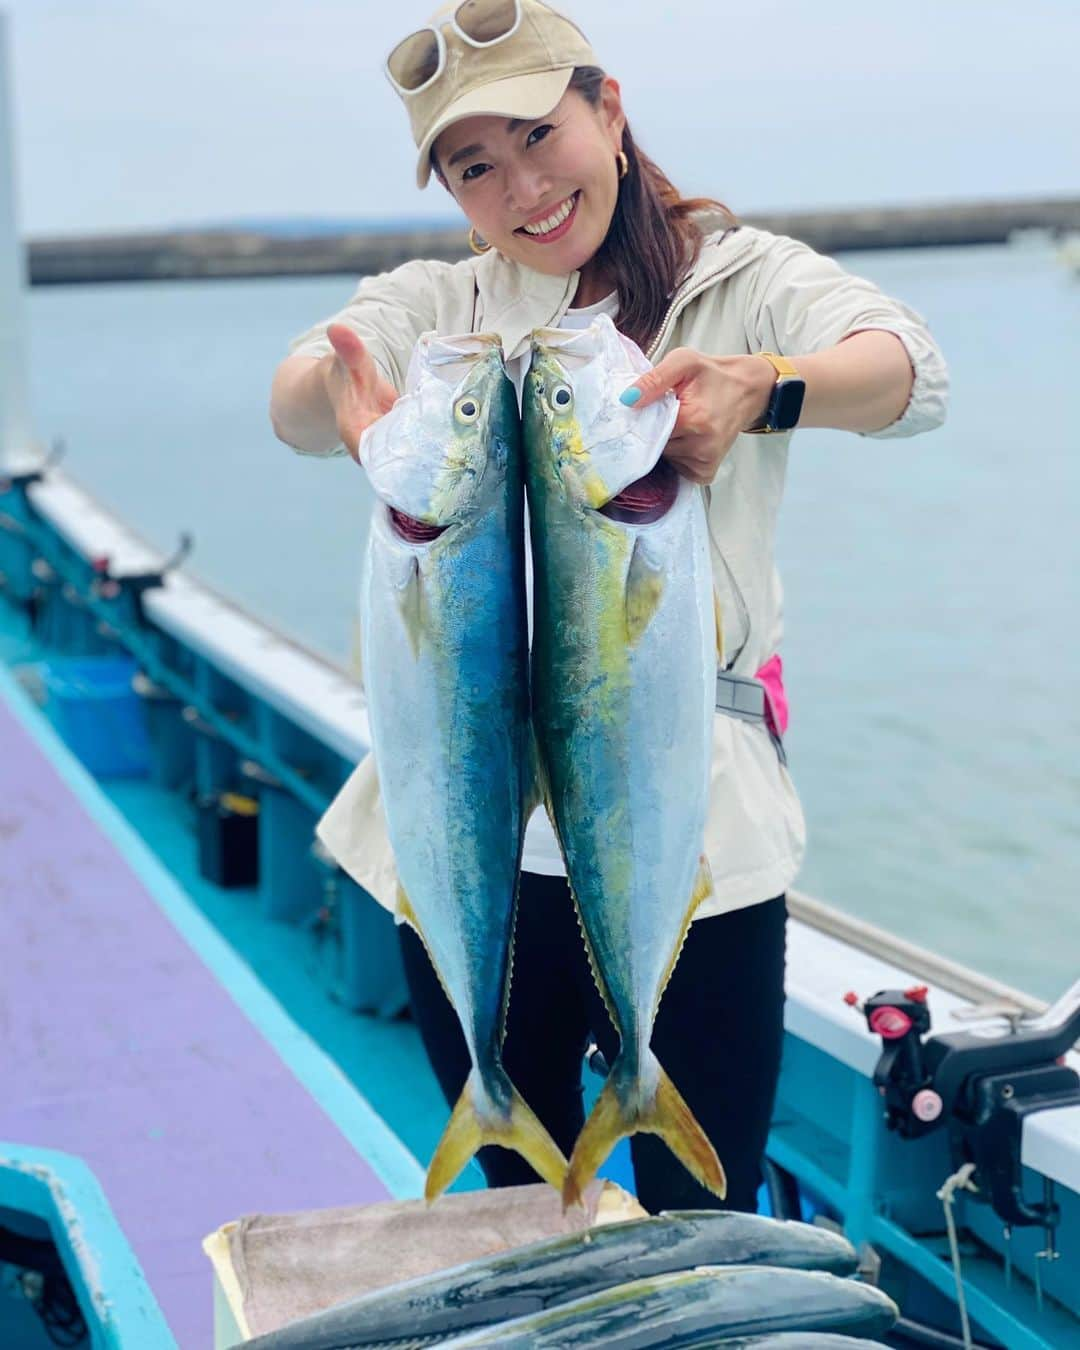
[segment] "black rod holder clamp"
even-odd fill
[[[886,1124],[905,1138],[919,1138],[942,1127],[948,1130],[954,1166],[974,1162],[981,1200],[986,1198],[1007,1225],[1042,1226],[1051,1234],[1060,1216],[1051,1191],[1039,1202],[1026,1201],[1022,1193],[1022,1136],[1025,1119],[1036,1112],[1080,1103],[1080,1075],[1065,1063],[1065,1055],[1080,1036],[1080,979],[1053,1006],[1035,1017],[1009,1007],[984,1010],[985,1016],[1000,1016],[1008,1024],[1003,1027],[932,1035],[926,986],[882,991],[864,1001],[849,993],[844,1000],[865,1015],[870,1030],[881,1037],[883,1048],[872,1079],[884,1101]]]

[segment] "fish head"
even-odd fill
[[[517,422],[516,398],[504,368],[500,339],[492,334],[472,334],[443,339],[432,333],[422,335],[414,349],[403,397],[361,437],[359,453],[375,495],[394,512],[425,527],[441,530],[477,513],[487,496],[498,488],[505,476]]]
[[[524,392],[526,447],[535,471],[543,475],[549,485],[582,511],[601,511],[626,488],[651,474],[658,464],[677,416],[678,404],[673,392],[640,411],[622,404],[620,394],[651,366],[633,342],[619,333],[608,315],[600,315],[586,330],[538,329],[531,336],[531,361]]]

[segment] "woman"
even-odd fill
[[[519,386],[530,331],[541,326],[583,326],[604,310],[656,363],[636,384],[638,408],[674,389],[680,412],[665,455],[704,492],[726,657],[714,723],[711,801],[705,840],[715,891],[698,912],[660,1007],[652,1047],[715,1145],[728,1176],[728,1207],[753,1211],[779,1069],[782,1036],[785,894],[802,861],[806,830],[781,746],[787,710],[780,679],[781,592],[773,561],[773,540],[792,426],[833,427],[881,437],[913,435],[943,422],[947,382],[942,358],[919,315],[794,240],[738,224],[719,203],[685,200],[637,146],[627,125],[617,81],[605,75],[581,31],[539,0],[460,0],[393,49],[386,70],[409,114],[423,187],[432,171],[470,219],[473,257],[453,265],[419,260],[363,282],[343,311],[298,338],[275,375],[271,414],[276,434],[302,454],[353,454],[364,429],[394,403],[420,332],[498,331]],[[580,1059],[591,1036],[610,1059],[618,1043],[589,975],[554,835],[538,812],[526,840],[505,1062],[514,1082],[568,1156],[583,1122]],[[348,872],[390,909],[396,882],[370,757],[358,768],[320,824],[319,834]],[[401,929],[406,972],[421,1032],[448,1101],[455,1101],[468,1071],[461,1031],[415,936]],[[716,1205],[657,1138],[639,1134],[631,1143],[639,1199],[650,1210]],[[520,1157],[492,1147],[480,1155],[491,1185],[535,1180]]]

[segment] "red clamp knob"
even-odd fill
[[[854,991],[849,991],[843,995],[843,1000],[848,1006],[857,1007],[859,1003],[858,995]]]
[[[911,1018],[901,1010],[890,1005],[876,1008],[870,1017],[869,1021],[871,1030],[888,1040],[901,1038],[910,1030],[913,1024]]]
[[[915,1002],[924,1003],[927,1001],[928,991],[928,986],[924,985],[913,986],[905,991],[905,997]]]

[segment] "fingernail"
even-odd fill
[[[620,394],[620,402],[627,406],[632,406],[637,403],[642,394],[641,389],[635,386],[630,386]]]

